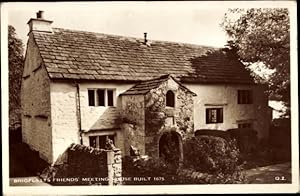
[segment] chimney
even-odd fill
[[[45,20],[44,17],[44,11],[38,11],[36,14],[37,18],[32,18],[29,20],[27,24],[29,25],[29,33],[33,31],[47,32],[52,33],[52,29],[51,25],[53,21]]]
[[[44,11],[41,11],[40,9],[40,11],[36,13],[37,17],[37,19],[43,19]]]
[[[147,37],[147,32],[145,32],[144,35],[144,44],[147,44],[147,40],[148,42]]]
[[[148,47],[152,46],[151,45],[149,41],[147,39],[147,34],[145,31],[144,36],[144,40],[143,45],[147,46]]]

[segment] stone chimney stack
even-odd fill
[[[52,33],[52,29],[51,25],[53,21],[45,20],[44,17],[44,11],[40,11],[36,13],[37,18],[31,18],[28,22],[27,24],[29,25],[29,33],[33,31],[37,31],[46,32]]]

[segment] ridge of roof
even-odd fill
[[[186,87],[180,82],[170,74],[166,74],[159,77],[148,80],[143,81],[135,85],[129,89],[119,95],[139,95],[148,93],[151,90],[157,88],[161,84],[164,82],[168,81],[170,78],[176,82],[180,87],[193,94],[193,96],[196,96],[196,94]]]
[[[32,36],[39,50],[50,79],[69,80],[85,80],[138,82],[152,79],[167,74],[172,74],[182,82],[207,83],[225,83],[254,84],[253,79],[240,61],[231,57],[221,48],[217,48],[192,44],[166,41],[160,41],[150,40],[150,46],[146,45],[142,39],[117,35],[113,35],[77,30],[72,30],[60,28],[54,28],[52,33],[39,32],[35,31]]]
[[[144,38],[142,38],[131,36],[120,35],[116,34],[104,33],[95,32],[83,30],[76,30],[64,28],[53,27],[52,29],[55,31],[55,30],[62,31],[76,32],[93,34],[98,35],[110,37],[114,37],[122,39],[127,39],[131,41],[144,41]],[[219,47],[203,45],[190,43],[185,42],[173,41],[160,40],[152,39],[148,39],[147,37],[147,41],[151,43],[149,44],[156,43],[165,44],[176,44],[184,46],[188,46],[194,48],[201,48],[214,49],[216,50],[221,49],[224,47]]]

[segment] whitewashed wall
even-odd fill
[[[116,91],[115,97],[117,98],[116,107],[119,108],[120,106],[120,100],[119,95],[127,90],[133,86],[135,84],[113,83],[100,83],[95,82],[93,83],[82,83],[78,86],[80,86],[80,101],[81,109],[82,129],[85,130],[90,130],[91,128],[99,118],[110,106],[105,106],[107,107],[101,106],[89,106],[88,103],[88,89],[116,89],[115,93]]]
[[[75,83],[57,82],[51,82],[51,114],[52,118],[53,150],[53,158],[55,161],[57,157],[64,152],[71,143],[80,143],[78,117],[76,112],[76,98],[77,88]],[[116,98],[121,93],[128,89],[133,85],[127,84],[106,84],[100,83],[93,82],[95,83],[83,83],[79,84],[80,105],[81,121],[81,129],[84,131],[88,131],[97,121],[102,114],[106,111],[108,107],[98,106],[96,107],[88,105],[88,89],[92,88],[105,88],[116,89]],[[122,149],[123,144],[122,135],[120,130],[113,129],[108,131],[106,130],[93,131],[93,133],[86,133],[82,134],[83,145],[89,145],[89,136],[94,135],[105,135],[109,132],[110,134],[113,133],[116,135],[115,140],[116,146]],[[119,100],[117,99],[117,104],[119,104]]]
[[[50,87],[51,103],[52,132],[53,156],[54,162],[58,157],[61,154],[73,143],[79,143],[79,128],[77,119],[76,96],[76,86],[71,83],[60,83],[52,82]]]
[[[184,85],[198,95],[194,99],[194,129],[213,129],[226,130],[232,128],[238,128],[238,121],[247,121],[252,122],[253,128],[259,132],[258,135],[261,138],[268,136],[268,131],[271,118],[270,110],[268,106],[267,98],[263,92],[263,88],[259,86],[239,85],[227,85],[223,84],[217,85],[210,85],[188,84]],[[206,108],[217,108],[222,106],[223,110],[223,123],[206,124]],[[238,104],[237,97],[237,90],[249,90],[253,88],[253,104]]]

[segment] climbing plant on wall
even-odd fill
[[[148,133],[153,134],[157,133],[161,128],[164,125],[166,117],[165,110],[165,98],[163,89],[159,88],[151,91],[145,97],[145,103],[146,107],[145,110],[146,120],[145,124],[149,129]]]

